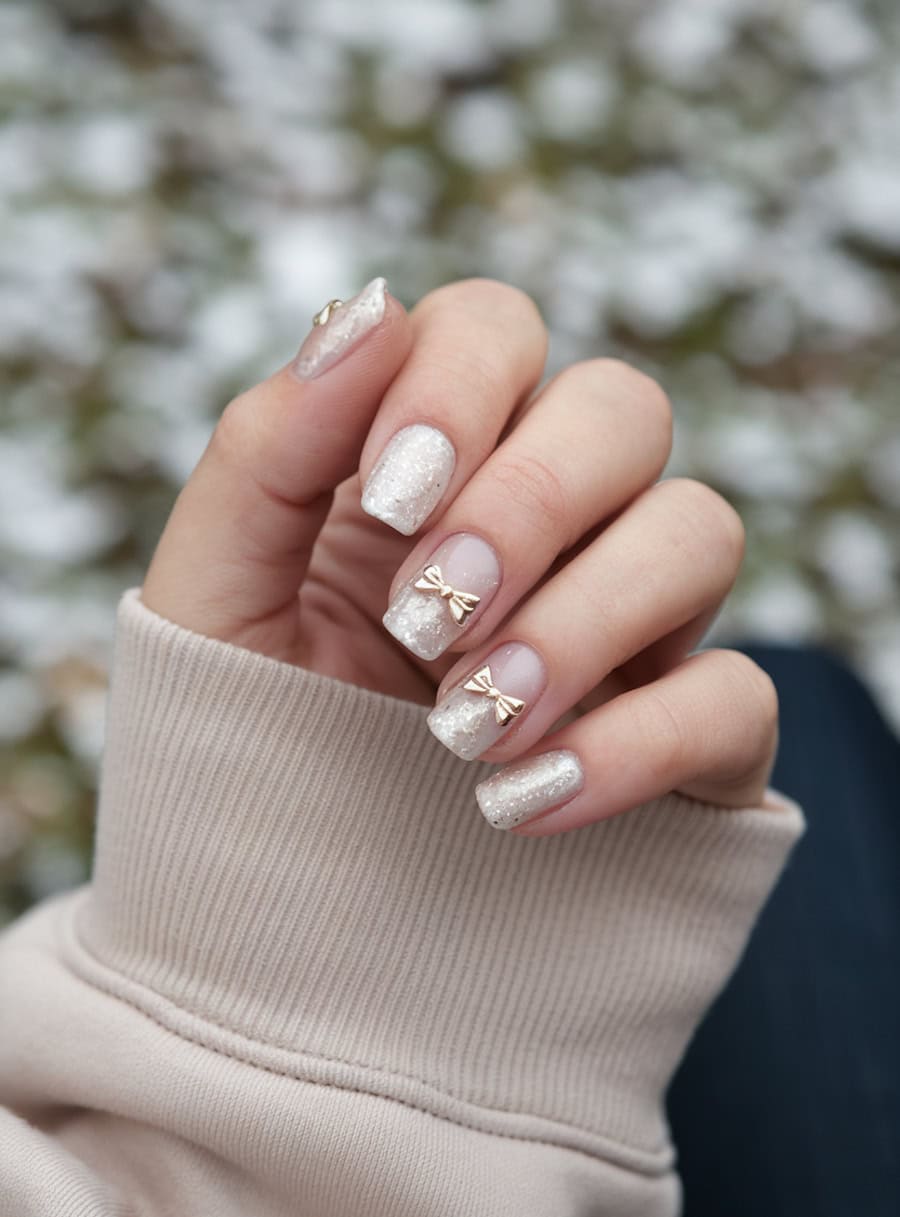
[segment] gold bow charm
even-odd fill
[[[520,714],[526,704],[523,700],[504,694],[493,684],[493,680],[489,666],[486,665],[464,683],[462,688],[483,694],[495,701],[495,713],[496,721],[501,725],[506,725],[514,717]]]
[[[447,599],[453,619],[459,625],[463,625],[467,616],[472,612],[481,599],[478,595],[456,590],[446,582],[438,565],[432,564],[425,567],[422,577],[415,582],[414,587],[421,590],[438,592],[442,598]]]
[[[343,305],[343,301],[339,299],[331,299],[313,318],[312,323],[314,327],[326,325],[335,310]]]

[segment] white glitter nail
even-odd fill
[[[497,725],[493,705],[488,699],[475,696],[459,688],[455,690],[430,712],[426,721],[430,730],[451,752],[465,760],[473,760],[493,744],[504,731],[504,727]]]
[[[458,533],[452,535],[434,550],[426,562],[396,594],[383,617],[383,623],[389,632],[414,654],[428,661],[436,658],[459,638],[489,603],[500,584],[501,574],[500,560],[491,545],[475,534]]]
[[[315,325],[307,337],[292,365],[293,372],[301,381],[315,379],[337,363],[372,329],[383,320],[385,309],[386,280],[377,277],[352,299],[333,310],[324,325]]]
[[[446,435],[435,427],[423,424],[414,424],[399,431],[390,441],[369,476],[362,497],[362,510],[386,523],[405,535],[413,534],[430,514],[441,498],[450,480],[455,464],[455,450]]]
[[[452,620],[444,602],[438,597],[428,597],[417,591],[409,584],[402,588],[383,617],[383,623],[389,632],[408,649],[421,658],[431,660],[439,656],[451,643],[460,632],[460,627]]]
[[[558,805],[565,803],[584,787],[584,773],[580,760],[574,752],[563,748],[512,763],[476,786],[475,793],[480,808],[486,820],[494,827],[503,830],[513,828]]]

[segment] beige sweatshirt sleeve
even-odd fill
[[[424,708],[310,673],[186,631],[151,613],[133,588],[121,601],[108,711],[93,881],[37,907],[0,936],[0,1216],[5,1217],[524,1217],[667,1217],[679,1211],[679,1189],[662,1107],[663,1091],[700,1017],[735,965],[750,928],[803,825],[796,805],[728,812],[672,796],[613,820],[558,837],[526,839],[490,829],[477,810],[472,789],[491,767],[457,760],[429,735]]]

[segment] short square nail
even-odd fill
[[[332,302],[321,311],[291,366],[294,376],[303,381],[316,379],[346,357],[363,338],[383,320],[386,300],[386,282],[384,278],[375,278],[348,302]]]
[[[410,651],[421,658],[431,660],[443,653],[487,606],[499,586],[501,578],[500,560],[493,547],[475,534],[457,533],[446,539],[393,598],[383,618],[383,623],[389,632]]]
[[[584,785],[584,771],[578,756],[569,749],[557,749],[511,763],[476,786],[475,793],[478,804],[486,820],[496,829],[507,830],[524,823],[547,811],[563,805],[580,792]]]
[[[546,686],[547,678],[545,665],[539,653],[525,643],[511,642],[496,648],[454,688],[439,701],[426,720],[430,730],[451,752],[465,760],[475,759],[492,746],[528,711]]]
[[[446,435],[435,427],[425,424],[413,424],[397,432],[387,445],[367,479],[362,497],[363,510],[405,535],[413,534],[436,507],[448,485],[455,465],[455,449]]]

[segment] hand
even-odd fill
[[[432,291],[408,315],[378,280],[312,330],[296,361],[228,404],[196,469],[178,498],[141,589],[147,607],[188,629],[387,694],[428,703],[438,693],[429,724],[438,738],[464,757],[515,763],[478,786],[479,804],[490,822],[526,835],[549,835],[616,814],[672,790],[724,807],[756,806],[763,800],[777,742],[777,701],[770,679],[747,657],[723,649],[691,654],[734,583],[743,554],[743,529],[735,511],[708,486],[684,478],[659,481],[671,444],[671,408],[657,384],[622,363],[599,359],[572,365],[536,392],[545,362],[547,334],[533,302],[518,290],[487,280],[470,280]]]

